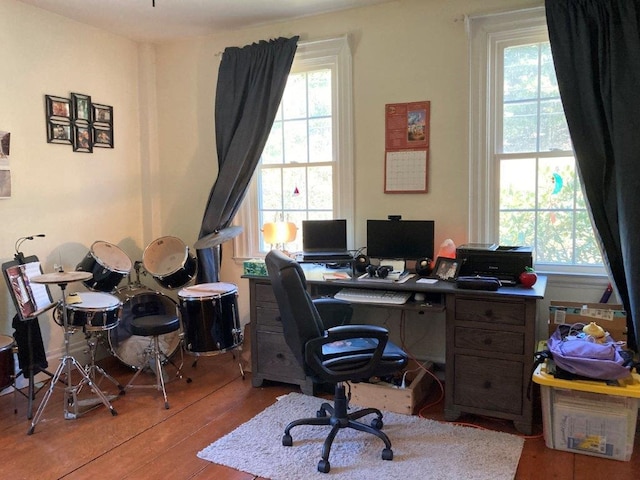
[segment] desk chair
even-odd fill
[[[314,382],[336,384],[333,404],[323,403],[314,418],[306,418],[292,421],[285,429],[282,439],[283,446],[291,446],[293,442],[290,430],[299,425],[326,425],[332,427],[323,445],[322,457],[318,464],[318,472],[325,473],[330,471],[329,455],[332,444],[340,428],[351,428],[375,435],[384,442],[385,447],[382,451],[382,460],[393,460],[393,453],[389,438],[381,430],[383,426],[382,413],[377,409],[367,408],[347,414],[349,400],[345,393],[344,382],[366,380],[373,376],[388,376],[403,368],[407,362],[407,355],[399,348],[388,341],[388,331],[381,327],[370,325],[341,325],[327,328],[329,305],[324,304],[322,318],[307,291],[305,275],[299,264],[279,251],[273,250],[266,255],[265,262],[279,309],[286,342],[307,375],[311,376]],[[333,311],[339,317],[344,317],[344,310],[352,308],[345,302],[334,300]],[[376,415],[369,425],[357,420],[371,414]]]

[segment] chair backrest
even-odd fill
[[[272,250],[265,256],[265,262],[269,276],[280,312],[285,340],[301,366],[307,370],[304,358],[304,347],[308,340],[322,336],[325,330],[320,316],[306,288],[306,279],[303,271],[298,263],[278,250]]]

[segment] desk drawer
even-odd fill
[[[265,284],[257,283],[255,286],[255,300],[258,305],[271,304],[276,305],[277,303],[273,291],[271,284]]]
[[[256,326],[258,331],[265,331],[282,334],[283,328],[280,319],[280,313],[277,307],[264,306],[266,307],[258,306],[256,309]]]
[[[455,318],[458,320],[510,325],[524,326],[526,321],[524,302],[508,302],[479,300],[468,298],[456,298],[455,303]]]
[[[297,361],[281,334],[269,333],[260,333],[257,337],[257,353],[258,357],[259,373],[266,376],[271,379],[291,383],[297,383],[301,380],[305,379],[304,371]]]
[[[459,406],[471,407],[491,411],[521,415],[523,408],[523,380],[525,376],[523,370],[523,364],[519,362],[463,355],[455,355],[455,362],[454,403]]]
[[[525,338],[524,333],[508,332],[462,327],[455,327],[455,347],[459,348],[479,350],[483,351],[522,355],[524,351]]]

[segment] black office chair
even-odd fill
[[[376,435],[384,442],[385,447],[382,451],[382,460],[393,460],[393,453],[389,438],[381,430],[383,426],[382,414],[378,409],[368,408],[350,413],[344,383],[348,381],[363,381],[375,376],[381,377],[392,375],[407,364],[407,355],[399,348],[388,341],[388,331],[382,327],[370,325],[340,325],[327,328],[328,317],[332,312],[342,322],[345,317],[350,317],[351,308],[348,303],[337,300],[326,300],[322,302],[322,317],[307,291],[305,275],[299,264],[279,251],[273,249],[265,256],[266,265],[278,305],[286,341],[307,375],[311,376],[314,382],[335,384],[334,404],[323,403],[314,418],[307,418],[293,421],[286,426],[282,440],[284,446],[292,446],[291,428],[300,425],[331,425],[332,429],[324,442],[321,459],[318,464],[318,471],[324,473],[330,472],[329,454],[332,444],[339,430],[343,428],[351,428]],[[357,420],[370,414],[377,416],[368,425]]]

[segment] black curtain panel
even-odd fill
[[[229,226],[239,208],[267,140],[284,91],[295,53],[299,36],[260,42],[240,48],[230,47],[225,49],[219,68],[215,109],[215,124],[218,160],[218,175],[207,202],[199,235],[199,239],[215,233]],[[197,251],[199,266],[198,278],[201,283],[218,281],[221,245]]]
[[[551,48],[563,105],[576,155],[577,163],[585,194],[610,272],[628,315],[629,346],[637,351],[640,343],[640,67],[640,0],[546,0],[546,12]]]

